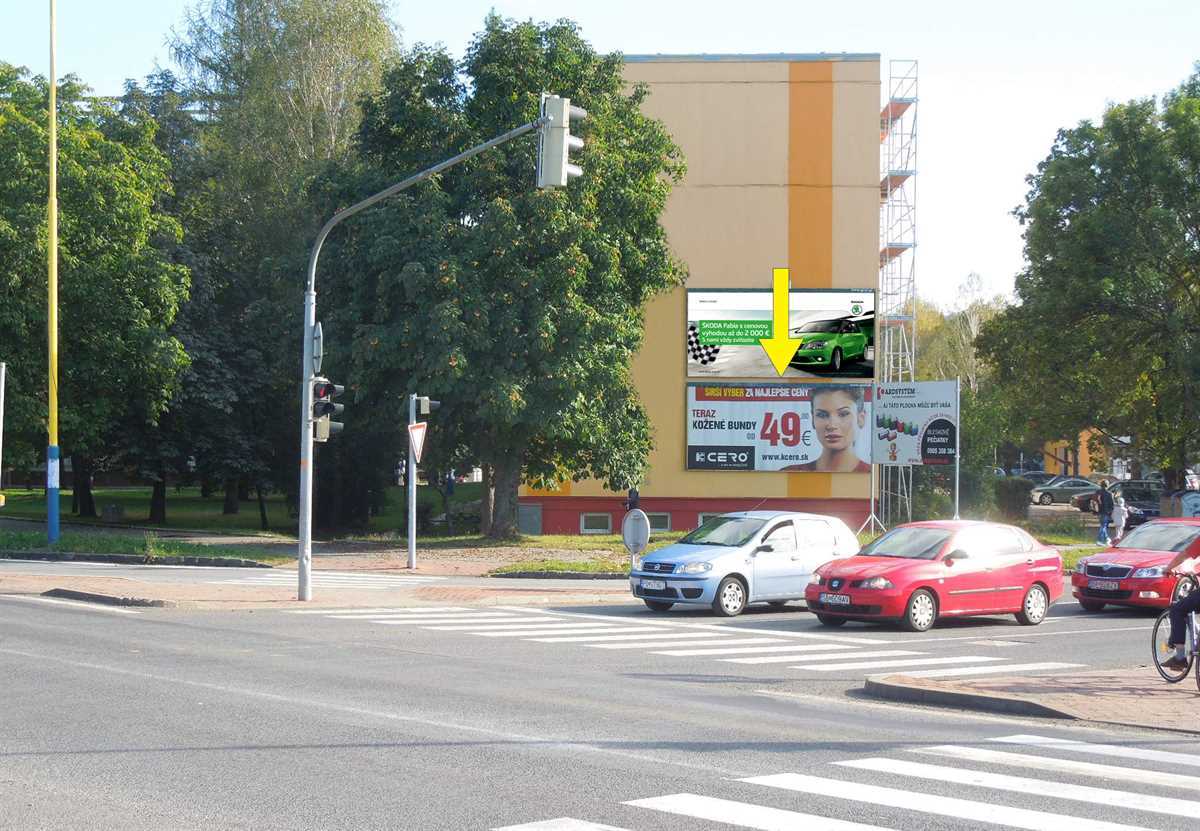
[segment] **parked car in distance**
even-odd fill
[[[1023,478],[1029,480],[1038,486],[1047,484],[1058,479],[1063,478],[1059,475],[1042,471],[1014,471],[1012,475],[1016,478]]]
[[[1043,505],[1068,502],[1075,496],[1082,493],[1093,493],[1099,489],[1099,485],[1083,478],[1065,477],[1043,485],[1035,487],[1030,493],[1031,502]]]
[[[1057,549],[1043,545],[1019,528],[991,522],[953,521],[927,521],[898,526],[868,544],[856,556],[832,561],[816,568],[805,596],[809,608],[825,626],[840,626],[848,620],[895,620],[911,631],[928,631],[939,617],[1002,614],[1014,614],[1023,625],[1036,625],[1044,619],[1052,602],[1059,597],[1063,588],[1062,561]]]
[[[630,575],[631,592],[654,611],[668,611],[674,604],[709,605],[720,616],[737,616],[751,603],[765,602],[779,606],[804,597],[807,584],[814,568],[832,559],[851,556],[860,549],[856,535],[838,518],[814,514],[773,511],[750,511],[723,514],[712,518],[675,543],[637,559]]]
[[[845,319],[820,319],[809,321],[791,330],[792,337],[801,342],[790,364],[802,367],[822,367],[837,371],[841,370],[844,362],[865,359],[868,341],[867,335],[855,322]]]
[[[1128,511],[1126,527],[1132,527],[1160,516],[1160,498],[1162,494],[1161,484],[1152,480],[1120,480],[1109,487],[1114,500],[1119,496],[1124,497]],[[1092,492],[1084,492],[1072,497],[1071,504],[1083,512],[1094,513],[1098,511],[1099,500],[1098,491]]]
[[[1185,550],[1193,556],[1200,556],[1200,518],[1156,518],[1129,532],[1120,542],[1106,550],[1081,559],[1075,568],[1071,578],[1073,595],[1084,610],[1096,612],[1108,605],[1165,608],[1180,597],[1185,596],[1196,588],[1195,578],[1181,579],[1165,574],[1165,567],[1176,554]]]

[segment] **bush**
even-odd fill
[[[1030,493],[1035,486],[1032,481],[1018,477],[1008,477],[996,480],[995,489],[996,501],[999,509],[1004,516],[1011,519],[1026,519],[1028,512],[1028,507],[1030,503]]]

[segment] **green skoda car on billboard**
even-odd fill
[[[865,359],[868,342],[867,336],[855,322],[844,319],[826,319],[810,321],[792,331],[792,337],[801,342],[791,362],[795,366],[825,367],[839,372],[845,363]]]

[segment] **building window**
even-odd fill
[[[721,515],[720,513],[699,513],[698,526],[703,524],[709,520],[713,518],[717,517]]]
[[[612,533],[612,521],[611,514],[605,513],[583,513],[580,517],[580,534],[608,534]]]
[[[650,529],[652,533],[669,532],[671,529],[671,514],[666,512],[647,513],[650,525]]]

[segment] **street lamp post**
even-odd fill
[[[48,193],[48,440],[46,478],[47,508],[47,541],[52,544],[59,540],[59,457],[58,434],[58,336],[57,305],[58,301],[57,272],[58,222],[57,211],[57,133],[55,49],[56,31],[56,1],[50,0],[50,58],[48,91],[49,95],[48,142],[49,146]]]
[[[303,356],[302,369],[298,568],[298,600],[306,601],[312,600],[311,579],[311,541],[313,466],[313,385],[316,375],[313,363],[314,346],[313,339],[316,322],[316,301],[315,284],[317,263],[322,245],[332,229],[344,220],[375,204],[476,155],[548,124],[549,118],[542,116],[414,175],[337,213],[320,229],[310,255],[304,304]],[[410,470],[409,488],[415,487],[415,479]]]

